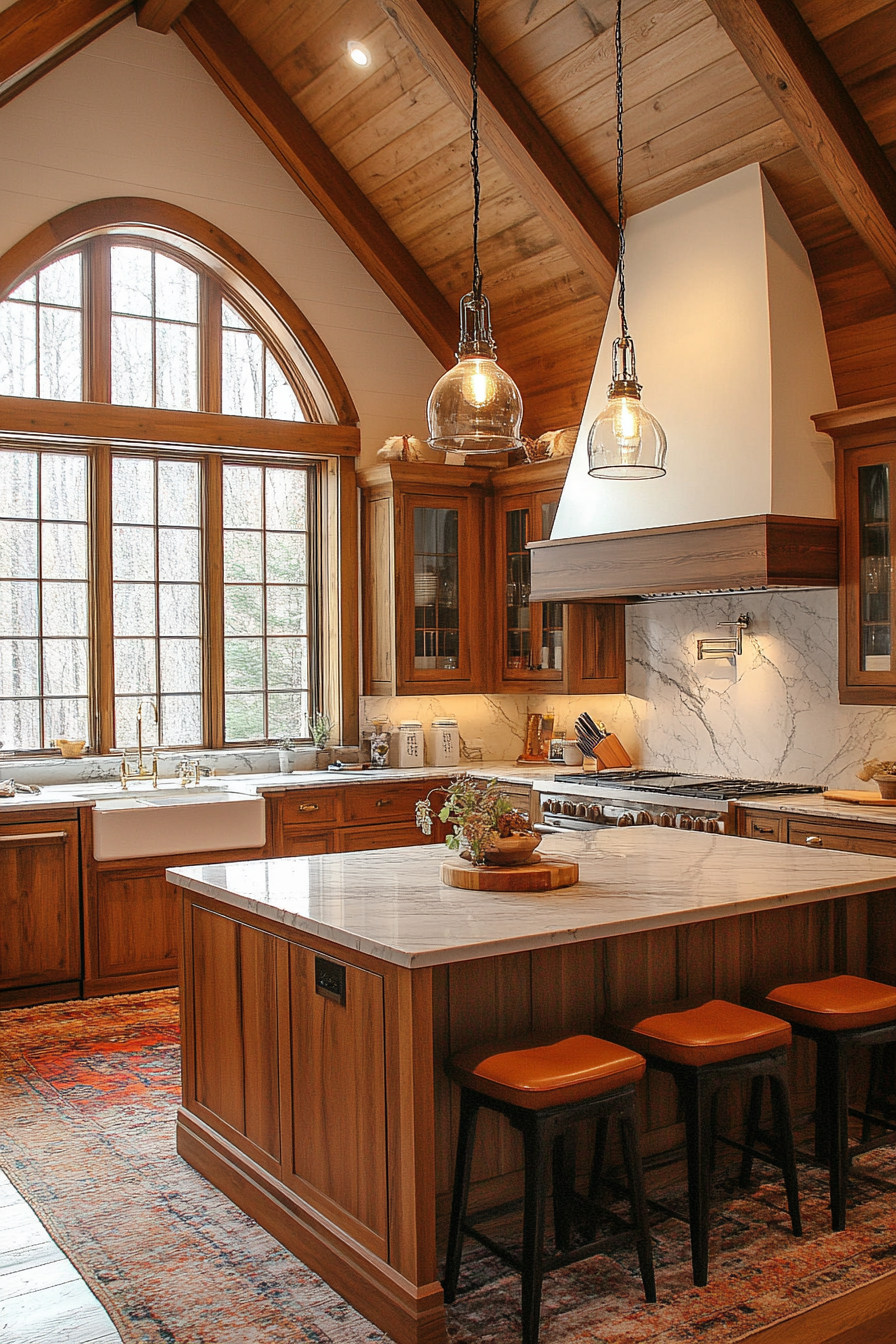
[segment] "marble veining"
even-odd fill
[[[441,846],[205,865],[169,870],[173,883],[383,960],[407,966],[434,965],[741,914],[780,904],[805,902],[896,887],[896,860],[828,851],[823,852],[725,837],[644,827],[588,832],[549,839],[542,852],[576,860],[581,880],[573,887],[546,893],[491,893],[462,891],[439,883],[439,866],[446,852]]]

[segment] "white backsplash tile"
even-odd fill
[[[627,608],[628,692],[625,696],[497,695],[439,697],[361,698],[361,727],[369,727],[374,716],[387,715],[395,725],[403,718],[418,718],[427,726],[434,715],[455,714],[464,742],[480,741],[484,759],[514,759],[523,749],[526,713],[554,709],[557,725],[571,737],[574,718],[584,708],[615,731],[636,763],[690,772],[859,787],[854,773],[868,755],[896,760],[896,708],[839,705],[837,671],[837,595],[834,589],[638,603]],[[735,666],[726,660],[696,660],[697,638],[728,634],[717,622],[734,620],[742,610],[750,613],[751,623]]]

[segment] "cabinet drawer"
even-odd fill
[[[288,825],[283,827],[282,838],[282,848],[277,857],[319,855],[335,852],[334,831],[314,832],[303,826]]]
[[[336,823],[339,818],[339,803],[342,790],[336,788],[326,788],[318,790],[302,789],[287,793],[281,800],[283,827],[308,826],[320,827]]]
[[[431,843],[414,823],[384,826],[345,827],[340,834],[340,852],[356,852],[369,849],[389,848]]]
[[[783,842],[786,837],[786,817],[766,812],[748,812],[743,815],[740,833],[747,838],[777,842]]]
[[[896,857],[896,828],[873,828],[863,829],[846,826],[842,827],[822,826],[801,820],[788,823],[788,843],[817,848],[831,849],[889,857]]]
[[[382,786],[365,786],[347,787],[344,792],[344,818],[346,823],[359,822],[397,823],[413,822],[416,801],[426,795],[433,785],[428,779],[401,784],[386,784]]]

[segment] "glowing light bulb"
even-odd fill
[[[662,477],[665,473],[666,437],[661,425],[645,408],[640,399],[640,385],[637,381],[634,362],[634,344],[629,336],[615,340],[613,351],[613,380],[608,389],[608,402],[592,424],[588,438],[589,474],[602,479],[632,480]]]
[[[634,461],[641,448],[641,407],[639,402],[627,396],[613,397],[610,403],[612,410],[612,431],[618,445],[623,460]]]
[[[357,41],[349,41],[347,45],[348,54],[351,61],[358,67],[365,67],[371,64],[371,54],[364,44]]]
[[[477,408],[483,408],[493,401],[496,393],[496,380],[493,374],[494,362],[476,359],[466,361],[462,386],[462,395],[469,404]]]

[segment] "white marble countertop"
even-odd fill
[[[495,778],[512,783],[532,783],[536,779],[551,779],[561,765],[552,762],[549,766],[522,766],[512,762],[476,762],[455,768],[380,769],[333,771],[303,771],[290,774],[267,773],[222,774],[203,778],[200,787],[243,795],[249,793],[269,793],[289,790],[356,785],[373,786],[419,781],[422,797],[425,793],[427,781],[456,775],[464,771],[483,779]],[[31,808],[50,809],[100,806],[107,809],[113,802],[130,806],[152,787],[146,783],[131,784],[129,791],[120,791],[114,779],[77,781],[58,785],[42,785],[40,794],[18,794],[13,797],[0,797],[0,813]],[[166,778],[161,784],[160,791],[173,792],[186,801],[194,800],[200,793],[188,787],[181,791],[178,782]]]
[[[846,803],[825,799],[821,793],[805,795],[784,795],[772,798],[743,799],[739,806],[776,812],[799,814],[814,819],[857,821],[869,823],[896,826],[896,807]],[[868,791],[870,796],[879,796],[876,788]]]
[[[448,852],[440,845],[346,854],[211,864],[169,870],[171,882],[351,949],[408,967],[435,965],[730,916],[781,905],[795,904],[896,887],[896,860],[826,850],[822,852],[729,837],[645,827],[599,830],[549,838],[542,852],[578,861],[581,880],[573,887],[545,893],[496,893],[459,890],[440,884],[439,867]]]

